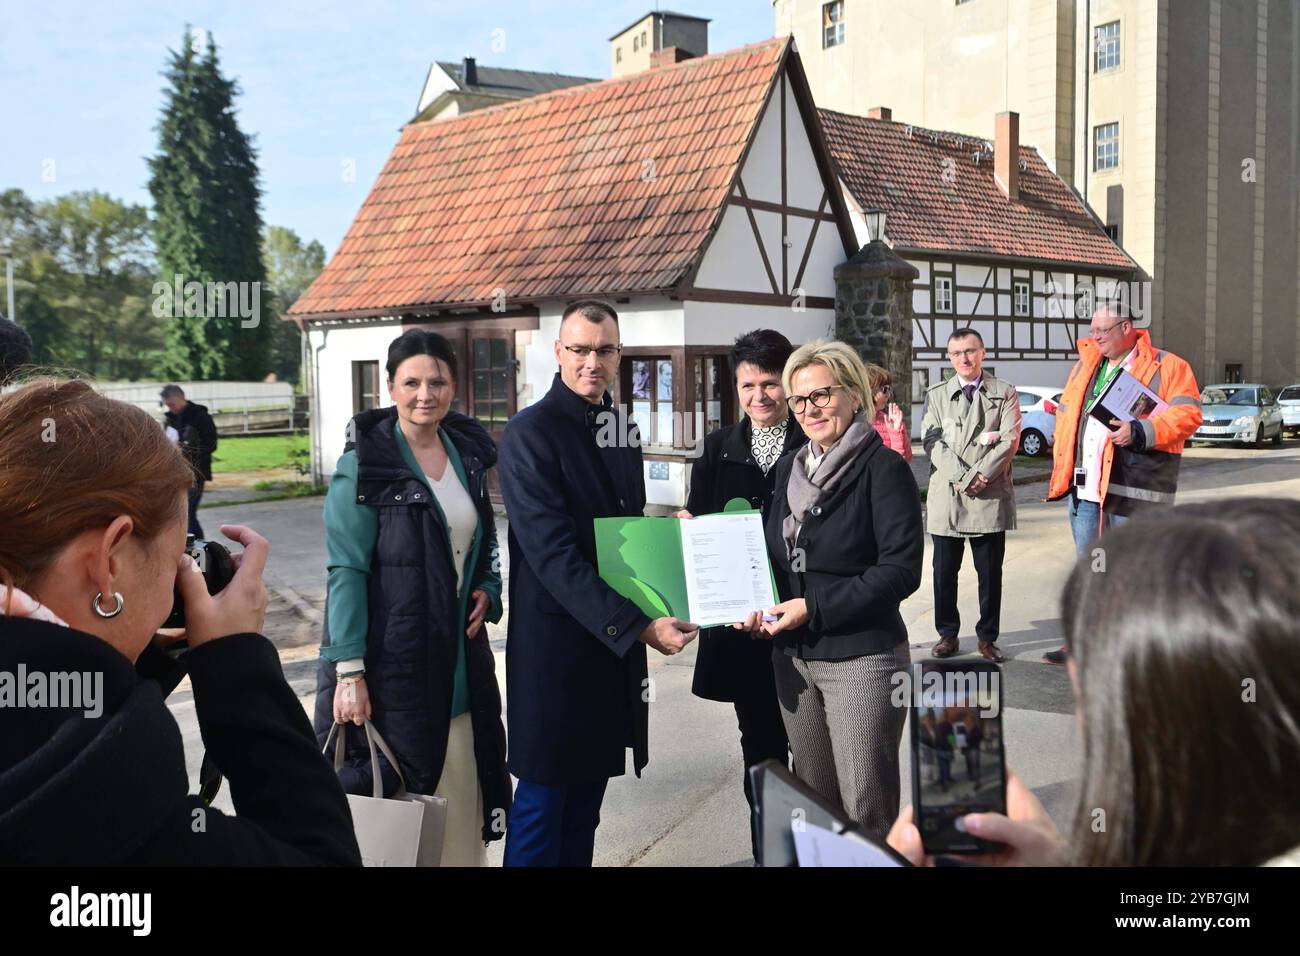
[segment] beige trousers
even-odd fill
[[[483,813],[482,797],[474,754],[471,714],[465,713],[451,719],[446,758],[435,795],[447,799],[447,810],[441,861],[441,867],[479,867],[487,865],[485,844],[482,839]]]

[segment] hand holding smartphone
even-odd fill
[[[1007,813],[1007,802],[1002,717],[1002,677],[1000,668],[992,662],[926,660],[912,664],[911,732],[913,795],[913,818],[927,854],[981,854],[998,852],[1004,845],[967,833],[962,819],[970,813]]]

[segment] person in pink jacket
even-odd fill
[[[900,407],[892,401],[892,377],[886,369],[878,365],[868,364],[866,368],[869,387],[872,389],[874,405],[877,410],[873,426],[887,446],[899,454],[910,464],[913,457],[910,438],[905,425],[903,414]]]

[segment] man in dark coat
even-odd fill
[[[181,448],[195,473],[195,482],[189,493],[189,522],[188,533],[200,538],[204,537],[202,528],[197,518],[197,509],[201,500],[206,481],[212,480],[211,457],[218,441],[215,425],[206,406],[188,401],[179,385],[169,384],[162,389],[160,396],[167,411],[164,417],[167,425],[176,430]]]
[[[518,779],[504,860],[506,866],[591,866],[600,807],[609,778],[625,773],[625,750],[631,746],[637,776],[648,761],[648,681],[645,645],[667,655],[679,652],[699,631],[674,617],[652,619],[598,578],[594,518],[641,515],[646,501],[638,433],[619,421],[608,391],[616,374],[620,350],[616,310],[607,304],[588,300],[570,304],[564,312],[554,350],[560,368],[547,395],[512,418],[501,440],[499,470],[509,525],[510,609],[506,656],[509,769]]]
[[[736,339],[730,358],[739,404],[745,418],[739,423],[719,429],[705,437],[702,456],[693,463],[687,507],[680,517],[720,513],[737,498],[766,517],[772,498],[777,461],[787,452],[798,448],[806,439],[787,406],[781,382],[782,371],[794,346],[778,331],[763,329],[749,332]],[[692,692],[700,698],[734,703],[739,726],[744,767],[743,790],[751,811],[751,839],[755,862],[761,861],[758,821],[749,768],[770,758],[788,764],[789,745],[776,694],[770,639],[720,625],[703,631],[695,663]]]

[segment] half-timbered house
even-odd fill
[[[913,433],[919,429],[927,386],[953,373],[945,356],[947,336],[958,326],[979,330],[987,349],[986,368],[1014,384],[1062,387],[1076,356],[1076,339],[1088,329],[1093,304],[1098,298],[1125,297],[1144,326],[1147,300],[1138,267],[1036,148],[1018,143],[1018,117],[1013,112],[998,115],[994,142],[955,133],[931,130],[895,122],[883,107],[862,116],[819,110],[826,141],[840,172],[859,243],[869,241],[866,211],[885,211],[884,241],[919,270],[913,293]]]
[[[430,327],[450,337],[461,365],[457,405],[498,433],[517,409],[545,395],[556,369],[553,348],[564,303],[583,296],[610,299],[620,311],[623,354],[615,401],[629,405],[643,434],[648,502],[674,507],[684,503],[688,468],[702,433],[737,419],[726,355],[736,335],[759,326],[781,329],[795,343],[830,334],[834,324],[834,267],[858,249],[847,205],[831,164],[793,40],[781,38],[616,79],[563,89],[448,119],[408,124],[334,257],[287,315],[307,333],[309,387],[314,398],[313,464],[320,475],[333,471],[352,414],[388,402],[383,368],[387,346],[405,327]]]

